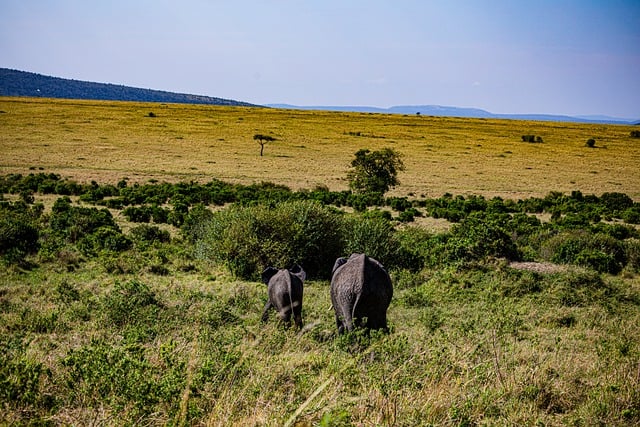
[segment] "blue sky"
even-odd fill
[[[304,105],[367,105],[380,107],[425,104],[483,108],[495,113],[538,113],[580,115],[604,115],[634,119],[640,119],[640,0],[526,0],[451,0],[447,1],[379,0],[175,0],[0,0],[0,66],[61,77],[221,97],[262,104],[285,103]]]

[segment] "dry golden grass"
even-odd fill
[[[632,126],[450,118],[392,115],[142,103],[11,98],[0,98],[0,173],[54,172],[81,182],[114,183],[125,177],[134,182],[145,182],[150,179],[165,181],[208,181],[214,178],[246,184],[269,181],[298,189],[325,185],[334,190],[347,189],[346,173],[355,152],[360,148],[376,149],[390,147],[403,154],[407,169],[399,175],[401,184],[393,194],[437,197],[448,192],[454,194],[479,194],[517,199],[532,196],[543,196],[552,191],[569,192],[573,190],[596,194],[613,191],[626,193],[636,200],[640,199],[640,141],[629,137]],[[259,157],[260,147],[252,138],[257,133],[271,135],[278,140],[265,146],[265,156]],[[544,143],[527,143],[520,141],[523,134],[542,136]],[[588,138],[596,138],[596,148],[586,148]]]

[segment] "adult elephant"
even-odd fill
[[[268,319],[269,309],[274,308],[277,312],[280,319],[288,326],[291,324],[291,316],[293,315],[296,327],[302,328],[302,313],[303,286],[306,276],[306,272],[297,264],[290,269],[277,269],[273,267],[269,267],[264,270],[262,274],[262,279],[268,288],[268,300],[264,308],[261,321],[266,322]]]
[[[388,330],[386,314],[393,295],[393,287],[388,273],[380,262],[363,254],[354,253],[347,259],[342,257],[337,259],[334,265],[331,282],[331,298],[334,310],[339,334],[353,330],[354,326],[372,329],[381,329]]]

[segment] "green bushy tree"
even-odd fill
[[[348,173],[347,177],[349,182],[350,188],[357,193],[368,193],[368,192],[384,194],[391,188],[399,184],[397,176],[400,171],[404,170],[404,165],[401,154],[390,148],[385,148],[378,151],[371,151],[367,149],[362,149],[356,152],[351,164],[352,169]]]
[[[342,254],[341,225],[341,213],[313,201],[292,201],[281,203],[272,207],[265,205],[243,206],[234,206],[208,215],[200,211],[197,217],[189,219],[186,223],[195,241],[194,245],[197,256],[213,259],[224,264],[238,277],[255,279],[263,269],[270,265],[279,268],[288,267],[295,263],[301,264],[310,277],[326,276],[336,258]],[[205,223],[201,224],[196,223],[198,216]]]

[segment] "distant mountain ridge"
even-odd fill
[[[602,116],[576,116],[541,114],[497,114],[481,109],[434,105],[409,105],[393,106],[388,108],[384,108],[365,106],[299,106],[287,104],[267,104],[267,107],[289,109],[316,110],[373,113],[394,114],[408,114],[415,115],[451,117],[472,118],[489,118],[523,120],[553,121],[564,122],[590,123],[611,124],[622,124],[626,125],[637,124],[638,120],[632,120]]]
[[[131,87],[106,83],[98,83],[46,76],[40,74],[4,68],[0,68],[0,96],[38,97],[51,98],[101,100],[175,103],[200,104],[230,106],[243,106],[256,107],[257,105],[233,100],[197,95],[176,93],[164,91]]]
[[[49,98],[152,102],[258,107],[262,106],[245,102],[221,98],[148,89],[105,83],[98,83],[47,76],[35,73],[4,68],[0,68],[0,96],[38,97]],[[496,114],[482,109],[432,105],[403,105],[384,108],[365,106],[301,106],[286,104],[268,104],[263,107],[289,109],[334,111],[416,115],[471,118],[489,118],[569,122],[638,125],[640,121],[603,116],[575,116],[539,114]]]

